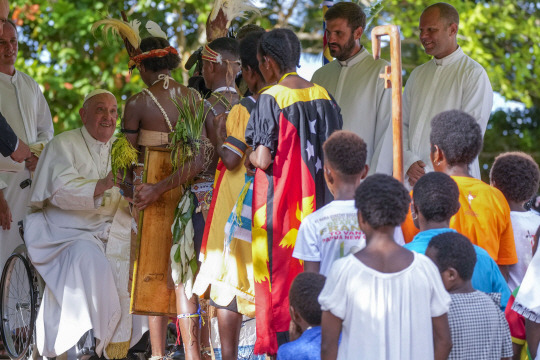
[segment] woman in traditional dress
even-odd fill
[[[148,87],[130,98],[126,104],[122,130],[133,146],[139,150],[139,165],[135,168],[133,181],[135,188],[133,203],[138,210],[142,210],[154,202],[164,193],[193,179],[204,167],[204,160],[200,159],[182,168],[178,172],[155,184],[142,184],[142,170],[144,159],[144,150],[146,146],[165,147],[169,144],[169,135],[173,130],[179,118],[179,111],[172,100],[187,96],[197,96],[191,90],[176,81],[171,75],[171,71],[180,65],[180,59],[176,51],[165,38],[149,37],[142,40],[140,46],[141,54],[130,59],[138,69],[142,79]],[[184,291],[184,287],[181,283],[175,285],[176,301],[178,320],[187,359],[200,359],[199,336],[199,319],[198,300],[195,295],[188,299]],[[165,357],[165,348],[167,317],[151,316],[149,320],[152,349],[152,357]],[[193,214],[195,252],[199,252],[204,225],[201,213]]]
[[[332,197],[325,184],[323,173],[322,145],[332,132],[342,128],[342,119],[339,106],[325,89],[302,78],[296,72],[301,50],[300,43],[294,32],[287,29],[275,29],[263,35],[259,43],[257,57],[260,70],[267,84],[278,83],[261,94],[251,116],[246,132],[246,143],[254,149],[249,158],[256,169],[253,196],[253,222],[252,245],[256,298],[257,341],[255,348],[256,353],[276,354],[279,343],[287,340],[290,319],[288,301],[288,293],[292,280],[302,269],[300,261],[291,257],[301,219],[331,201]]]
[[[259,31],[247,35],[239,44],[242,74],[252,95],[242,99],[239,104],[233,106],[228,115],[224,114],[213,119],[217,135],[216,151],[220,158],[216,172],[213,198],[205,228],[205,235],[203,239],[204,258],[194,286],[194,292],[202,295],[211,284],[210,296],[211,304],[217,308],[217,313],[222,360],[234,360],[238,358],[238,349],[240,329],[242,324],[242,315],[255,318],[255,290],[254,292],[251,241],[251,231],[244,231],[245,236],[228,235],[224,230],[230,217],[247,210],[241,209],[230,215],[247,181],[252,181],[252,177],[247,177],[244,162],[251,149],[245,143],[245,130],[251,113],[261,92],[267,89],[264,79],[259,69],[256,56],[258,41],[264,32]],[[250,221],[244,218],[243,229],[250,228]]]

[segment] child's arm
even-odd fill
[[[433,338],[434,344],[434,360],[446,360],[448,357],[452,348],[452,344],[450,330],[448,322],[447,313],[437,317],[432,317]]]
[[[320,271],[320,261],[304,261],[304,271],[306,272],[310,272],[319,273]]]
[[[532,355],[532,359],[536,359],[538,353],[538,349],[540,340],[540,324],[530,320],[525,319],[525,324],[527,341],[529,348],[530,354]],[[324,317],[324,312],[323,315]]]
[[[334,360],[337,358],[339,337],[341,332],[343,320],[335,316],[329,311],[322,311],[321,336],[321,360]]]

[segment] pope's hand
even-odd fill
[[[156,184],[140,184],[135,187],[135,192],[133,202],[136,207],[140,210],[144,209],[156,201],[157,201],[161,194]]]
[[[12,215],[9,206],[6,201],[3,194],[3,190],[0,190],[0,226],[1,226],[3,230],[10,230],[10,226],[12,221]]]

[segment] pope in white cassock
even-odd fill
[[[433,56],[432,60],[414,69],[405,86],[403,102],[403,122],[404,168],[408,185],[412,187],[419,178],[428,171],[433,171],[430,159],[430,144],[431,120],[435,115],[448,110],[461,110],[473,116],[480,126],[483,134],[486,129],[491,111],[493,99],[493,91],[487,74],[483,67],[464,53],[457,43],[459,15],[454,7],[445,3],[436,3],[426,8],[420,18],[420,39],[426,53]],[[480,179],[480,169],[477,157],[471,165],[471,176]]]
[[[131,218],[127,201],[121,196],[117,187],[113,187],[113,176],[111,172],[110,153],[117,116],[117,101],[109,91],[95,90],[87,96],[79,112],[84,126],[58,135],[45,147],[36,171],[31,201],[32,211],[25,219],[25,239],[32,262],[45,281],[46,287],[36,323],[38,351],[44,356],[55,357],[72,348],[87,331],[92,329],[96,340],[96,352],[98,356],[103,354],[108,358],[124,358],[129,348],[138,342],[147,326],[147,317],[129,315],[129,293],[128,288]]]

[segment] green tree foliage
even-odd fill
[[[56,134],[81,125],[77,112],[81,105],[84,95],[96,87],[103,87],[113,92],[119,100],[125,100],[144,86],[137,71],[130,74],[127,69],[128,57],[122,42],[113,40],[107,43],[99,31],[94,35],[90,30],[92,24],[108,15],[120,19],[120,11],[125,11],[130,19],[139,19],[143,26],[148,19],[157,22],[170,37],[171,43],[180,49],[184,60],[205,41],[205,24],[214,2],[209,0],[126,0],[122,1],[114,0],[97,1],[93,0],[11,0],[11,15],[21,28],[20,45],[17,68],[29,74],[42,86],[53,115]],[[307,16],[308,21],[299,20],[310,14],[320,12],[319,5],[307,0],[263,0],[258,2],[261,6],[261,16],[253,15],[246,19],[238,19],[231,24],[231,31],[248,22],[254,22],[266,28],[283,25],[296,21],[299,31],[309,33],[316,26],[320,27],[320,16]],[[172,75],[178,79],[185,78],[187,74],[180,68]],[[141,36],[147,36],[146,30],[142,30]],[[320,43],[321,33],[315,40]]]
[[[535,159],[537,163],[540,163],[540,108],[534,107],[529,109],[508,111],[499,110],[493,113],[490,119],[484,138],[484,144],[483,151],[480,155],[480,161],[483,181],[489,181],[489,171],[495,157],[502,152],[513,151],[522,151],[528,153]]]
[[[206,0],[114,0],[11,0],[12,15],[21,26],[20,49],[17,68],[29,74],[42,86],[53,115],[57,133],[80,125],[77,112],[85,94],[95,87],[103,87],[112,91],[121,102],[144,87],[137,70],[130,75],[127,68],[128,57],[121,42],[113,41],[107,44],[100,33],[95,35],[90,32],[91,24],[110,14],[118,19],[123,9],[130,19],[139,19],[144,25],[148,19],[157,22],[170,37],[171,42],[180,49],[184,60],[205,41],[204,33],[206,20],[214,1]],[[458,40],[464,51],[486,68],[494,89],[509,100],[521,101],[528,107],[540,108],[540,84],[538,80],[540,69],[535,63],[540,54],[540,7],[536,1],[507,1],[499,0],[450,1],[460,12],[461,20]],[[302,41],[304,51],[319,54],[322,50],[322,20],[321,0],[259,0],[261,15],[251,15],[246,19],[238,19],[230,26],[234,31],[244,23],[256,23],[268,29],[277,26],[292,26]],[[369,29],[376,25],[392,23],[400,26],[402,34],[402,57],[405,82],[412,69],[429,60],[418,40],[418,19],[424,7],[436,1],[406,0],[357,0],[365,8],[375,5],[383,8],[373,19],[361,42],[370,49]],[[534,120],[529,129],[525,124],[513,123],[514,113],[505,116],[495,113],[490,123],[485,142],[485,152],[490,153],[504,149],[529,149],[528,139],[540,138],[539,128]],[[187,75],[183,69],[178,69],[173,75],[179,80]],[[532,119],[538,119],[538,110],[528,110]],[[388,58],[387,49],[383,49],[383,57]],[[510,130],[502,126],[517,126]],[[503,135],[504,130],[513,135]]]

